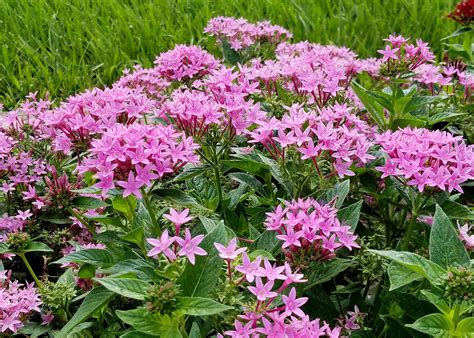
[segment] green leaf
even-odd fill
[[[218,252],[214,246],[214,241],[226,245],[230,239],[226,234],[225,228],[222,226],[217,226],[211,233],[207,234],[199,246],[207,252],[207,256],[197,256],[196,259],[195,265],[193,265],[188,262],[184,271],[177,282],[182,287],[182,296],[199,297],[206,297],[215,287],[224,261],[218,256]]]
[[[428,300],[431,303],[437,307],[439,311],[440,311],[445,315],[449,316],[451,309],[445,301],[444,301],[438,296],[426,290],[421,290],[421,292]]]
[[[369,96],[365,88],[364,88],[355,82],[352,82],[352,88],[366,109],[380,128],[385,129],[386,123],[383,107],[373,98]]]
[[[349,226],[350,226],[352,233],[356,230],[357,225],[359,221],[360,213],[363,202],[362,200],[361,200],[346,207],[339,210],[338,211],[338,217],[340,221],[345,221],[343,222]]]
[[[306,274],[307,281],[304,288],[306,290],[308,290],[319,284],[329,281],[340,273],[344,271],[348,268],[353,264],[353,260],[347,259],[336,258],[329,261],[319,262],[315,262],[310,265],[310,268]]]
[[[429,246],[430,260],[446,268],[449,266],[458,265],[470,266],[470,258],[462,242],[459,238],[457,233],[446,214],[444,212],[437,204],[430,236]]]
[[[152,314],[147,309],[141,308],[125,311],[117,310],[116,313],[120,320],[131,326],[136,330],[143,333],[154,335],[158,334],[164,338],[178,338],[182,337],[178,327],[179,327],[180,321],[179,317],[171,317],[166,315]]]
[[[392,123],[390,127],[392,130],[396,130],[399,128],[404,128],[409,126],[412,127],[424,127],[426,123],[424,120],[418,119],[408,114],[406,114],[400,118],[395,119]]]
[[[75,278],[74,273],[72,268],[69,268],[58,278],[57,283],[61,283],[67,285],[74,285],[75,283]]]
[[[174,177],[171,181],[173,183],[184,181],[186,180],[202,174],[211,169],[212,169],[212,166],[208,164],[204,164],[196,166],[191,166],[187,168],[184,169],[181,173]]]
[[[200,209],[203,210],[207,210],[206,208],[198,203],[196,199],[185,193],[177,189],[157,189],[153,191],[153,194],[159,198],[183,207]]]
[[[472,28],[468,26],[465,26],[460,28],[453,33],[439,40],[442,41],[458,36],[463,34],[472,30]]]
[[[253,260],[259,256],[265,258],[266,258],[270,261],[274,261],[276,260],[274,256],[269,252],[265,250],[259,249],[253,251],[248,253],[248,257],[252,260]]]
[[[85,279],[89,279],[95,277],[96,268],[94,265],[88,264],[83,264],[80,268],[78,272],[78,276],[81,278]]]
[[[188,336],[190,337],[188,338],[201,338],[201,334],[199,326],[197,323],[198,322],[193,322],[191,329]]]
[[[74,315],[58,334],[58,337],[67,337],[71,330],[94,314],[97,311],[105,306],[116,294],[101,286],[99,286],[90,291],[85,297],[84,300]]]
[[[458,220],[474,220],[474,213],[466,206],[451,200],[447,199],[441,203],[440,204],[440,205],[442,209],[449,218],[452,218]]]
[[[40,242],[38,242],[32,241],[34,242],[29,242],[27,246],[23,251],[24,252],[53,252],[53,250],[45,244]]]
[[[260,195],[264,196],[265,194],[265,190],[261,182],[253,176],[246,173],[238,172],[234,173],[232,173],[228,174],[228,177],[235,181],[240,182],[238,183],[246,184],[257,191]]]
[[[120,338],[152,338],[159,337],[155,334],[148,334],[134,330],[135,331],[129,331],[121,335]],[[199,336],[198,338],[200,338]]]
[[[439,282],[441,276],[447,272],[442,267],[435,263],[430,261],[423,257],[410,252],[402,252],[390,250],[385,251],[379,250],[369,250],[367,251],[372,252],[381,256],[392,260],[419,274],[419,275],[428,279],[431,283],[435,284]]]
[[[127,233],[119,236],[121,239],[127,242],[135,244],[140,247],[143,245],[144,241],[144,228],[141,226],[139,226]]]
[[[325,202],[329,202],[335,198],[336,198],[336,205],[335,203],[336,208],[340,208],[342,205],[344,201],[350,190],[350,181],[348,180],[344,180],[346,181],[339,182],[331,189],[324,193],[321,197],[321,199]]]
[[[388,268],[388,274],[390,281],[390,287],[389,291],[395,290],[412,282],[421,278],[419,274],[406,267],[395,262],[391,262]]]
[[[125,198],[121,196],[115,196],[112,201],[112,205],[115,210],[123,214],[128,220],[132,220],[134,218],[136,207],[137,209],[137,202],[136,198],[132,195],[130,195]]]
[[[109,204],[105,202],[98,198],[93,197],[89,197],[81,196],[80,197],[76,197],[72,202],[73,206],[82,209],[95,209],[109,206]]]
[[[126,297],[139,300],[144,300],[146,295],[147,290],[152,286],[147,282],[139,279],[131,278],[117,278],[106,277],[102,278],[93,278],[93,280],[99,283],[103,286],[109,290]]]
[[[97,266],[106,265],[111,265],[116,261],[114,256],[106,249],[84,249],[72,253],[68,255],[55,262],[55,263],[59,264],[71,262],[92,264]]]
[[[456,117],[465,115],[468,113],[462,112],[446,111],[448,112],[441,112],[433,115],[429,117],[428,124],[433,125],[437,123],[447,121],[452,119]]]
[[[233,307],[222,304],[215,301],[213,299],[200,297],[177,297],[178,310],[184,314],[195,316],[205,316],[217,314],[226,311],[233,309]]]
[[[444,315],[438,313],[434,313],[423,317],[415,321],[415,323],[407,325],[409,327],[416,330],[432,336],[439,337],[444,337],[449,338],[454,332],[454,327],[453,323],[448,320]]]
[[[284,188],[288,194],[292,195],[293,193],[293,185],[291,181],[286,177],[280,169],[280,165],[275,161],[260,154],[258,155],[261,161],[267,165],[273,178],[281,184]]]
[[[457,324],[455,332],[456,337],[468,338],[472,338],[474,335],[474,317],[468,317],[470,318],[465,318],[463,319]]]

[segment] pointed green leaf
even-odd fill
[[[392,261],[388,268],[388,274],[390,281],[390,287],[389,291],[395,290],[412,282],[421,279],[419,274],[404,266]]]
[[[93,280],[99,283],[103,286],[109,290],[126,297],[139,300],[144,300],[146,295],[147,291],[151,286],[148,282],[138,279],[132,278],[117,278],[106,277],[102,278],[93,278]]]
[[[444,212],[437,204],[433,224],[431,228],[429,247],[430,259],[434,262],[446,268],[447,266],[459,265],[470,266],[470,259],[465,247],[459,238],[457,233],[446,214]]]
[[[233,309],[233,307],[222,304],[215,301],[213,299],[200,297],[178,297],[177,299],[178,309],[181,313],[194,316],[205,316],[217,314],[226,311]]]
[[[429,335],[437,337],[444,337],[446,338],[451,337],[454,332],[454,328],[453,323],[448,320],[444,315],[438,313],[434,313],[420,318],[414,323],[406,326]]]

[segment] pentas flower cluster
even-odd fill
[[[251,99],[247,99],[248,93],[240,91],[213,91],[211,88],[211,93],[199,90],[191,90],[175,91],[169,100],[164,103],[159,116],[164,119],[171,118],[180,129],[186,132],[186,134],[194,137],[198,140],[207,133],[211,125],[218,125],[223,131],[227,133],[232,137],[243,133],[251,125],[257,120],[266,115],[261,110],[259,104],[254,103]]]
[[[278,88],[277,83],[281,83],[284,88],[306,98],[309,104],[315,103],[321,108],[339,93],[344,94],[348,87],[352,76],[365,70],[365,68],[370,69],[368,60],[361,62],[357,60],[356,55],[348,49],[331,46],[323,46],[306,42],[294,44],[282,43],[276,49],[277,60],[268,60],[263,63],[255,59],[249,71],[250,76],[263,82],[265,91],[269,95],[278,94]]]
[[[323,336],[338,337],[342,327],[331,329],[327,323],[321,323],[319,319],[311,320],[301,307],[308,301],[308,297],[297,297],[296,288],[290,285],[306,282],[303,275],[293,271],[287,262],[282,266],[272,263],[266,258],[258,256],[252,261],[246,253],[247,247],[238,248],[237,239],[233,238],[226,246],[219,243],[214,243],[219,255],[227,263],[227,277],[229,281],[241,287],[245,286],[252,299],[252,305],[248,308],[235,320],[233,329],[224,332],[225,337],[253,337],[259,336],[282,337],[286,336],[305,337],[318,337]],[[276,300],[282,293],[281,304],[277,304]]]
[[[329,175],[337,174],[341,177],[355,175],[349,168],[354,164],[363,165],[376,157],[369,154],[369,149],[373,144],[371,140],[373,132],[372,128],[366,123],[350,112],[351,108],[344,104],[336,104],[332,107],[323,108],[319,113],[312,111],[307,112],[299,105],[295,104],[291,106],[286,114],[280,120],[273,118],[260,121],[255,129],[249,133],[251,138],[249,142],[262,144],[269,153],[275,158],[285,159],[285,151],[290,147],[295,148],[301,155],[302,160],[311,159],[321,176],[321,171],[317,162],[317,158],[328,158],[334,169]]]
[[[292,35],[289,31],[277,25],[273,25],[268,21],[263,21],[253,24],[242,18],[224,17],[215,17],[210,20],[205,28],[204,32],[216,37],[221,41],[219,42],[226,41],[234,51],[239,51],[249,47],[259,42],[267,42],[272,44],[276,44],[283,40],[290,39]]]
[[[349,226],[340,223],[337,217],[337,209],[329,204],[320,204],[312,198],[307,198],[290,201],[286,201],[283,207],[280,205],[272,212],[267,213],[267,217],[264,223],[267,229],[278,233],[277,238],[283,241],[282,249],[289,261],[297,264],[305,258],[322,261],[334,258],[336,253],[340,248],[345,247],[350,250],[360,247],[356,242],[357,236],[353,234]]]
[[[453,11],[449,13],[448,17],[462,25],[468,26],[470,24],[474,21],[474,0],[461,0],[455,7]]]
[[[193,238],[188,227],[186,228],[184,238],[180,237],[181,226],[187,223],[193,219],[193,217],[189,216],[189,209],[184,209],[181,213],[171,207],[169,214],[162,215],[173,224],[175,228],[175,235],[170,237],[168,230],[164,230],[160,238],[158,239],[148,238],[147,242],[154,247],[148,252],[148,256],[155,257],[160,254],[163,254],[169,261],[173,261],[180,257],[186,256],[190,263],[194,266],[195,262],[196,256],[203,256],[208,255],[206,251],[198,246],[202,241],[205,235],[198,235]]]
[[[71,97],[58,108],[52,110],[44,119],[45,126],[44,131],[45,137],[52,138],[54,150],[63,152],[67,154],[74,152],[80,153],[88,150],[93,139],[99,136],[106,130],[113,127],[117,123],[128,125],[133,123],[140,119],[145,115],[153,111],[155,107],[155,102],[139,91],[124,87],[115,86],[111,88],[101,89],[95,88],[78,95]]]
[[[146,93],[149,96],[159,100],[163,98],[164,92],[171,84],[170,82],[162,77],[157,67],[146,69],[139,65],[135,65],[132,72],[130,69],[125,69],[123,72],[123,76],[113,85],[119,87],[125,87],[138,90],[138,91]]]
[[[199,46],[176,45],[174,49],[160,54],[155,61],[156,69],[163,79],[174,81],[187,81],[201,78],[208,74],[211,70],[216,69],[220,65],[213,55],[205,51]]]
[[[404,179],[408,185],[415,186],[422,193],[426,187],[430,187],[451,192],[455,190],[462,192],[461,183],[474,178],[474,146],[464,144],[462,137],[457,137],[447,132],[435,131],[407,127],[394,132],[389,131],[376,136],[376,143],[382,147],[382,151],[386,154],[386,160],[384,164],[375,168],[382,173],[382,178],[392,176]]]
[[[408,43],[409,39],[402,36],[394,34],[383,40],[388,42],[384,50],[377,50],[382,56],[382,60],[385,64],[387,73],[394,73],[399,74],[405,71],[413,71],[425,63],[429,63],[434,61],[435,57],[429,48],[428,44],[419,39],[416,40],[415,44]]]
[[[41,302],[33,283],[25,286],[17,281],[11,281],[11,271],[5,270],[0,272],[0,332],[11,334],[16,333],[19,329],[23,327],[24,323],[32,312],[40,312],[40,308]]]
[[[197,163],[198,159],[194,152],[197,146],[191,138],[187,138],[182,132],[177,132],[172,126],[132,124],[127,126],[120,124],[116,124],[105,131],[100,139],[92,141],[88,156],[78,168],[80,172],[89,171],[95,173],[99,181],[96,185],[105,194],[111,189],[118,187],[123,188],[123,196],[125,197],[131,194],[141,198],[141,188],[150,187],[154,181],[178,170],[187,163]]]

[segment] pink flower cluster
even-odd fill
[[[437,131],[432,131],[425,129],[413,129],[408,127],[394,132],[389,131],[376,136],[376,143],[380,145],[386,156],[385,164],[375,168],[382,173],[382,178],[393,176],[406,179],[408,185],[416,186],[421,193],[427,186],[442,190],[463,192],[460,185],[464,182],[474,178],[474,146],[465,144],[462,137],[457,137],[447,132]]]
[[[215,59],[213,55],[205,51],[199,46],[176,45],[174,49],[170,50],[159,55],[155,61],[156,69],[163,78],[172,81],[176,81],[193,80],[201,78],[208,74],[211,70],[215,69],[219,66],[219,62]]]
[[[197,163],[198,159],[194,152],[197,146],[191,138],[187,138],[184,134],[176,131],[173,126],[132,124],[127,126],[120,124],[116,124],[105,131],[100,139],[93,140],[88,156],[79,167],[80,172],[89,171],[95,173],[99,181],[96,185],[105,194],[117,185],[122,188],[124,197],[132,194],[141,198],[140,188],[151,186],[153,181],[178,170],[187,163]]]
[[[94,88],[78,95],[69,97],[66,102],[62,103],[60,107],[52,110],[44,119],[45,126],[44,131],[45,136],[52,139],[54,149],[68,154],[73,151],[78,152],[87,151],[92,140],[117,123],[126,124],[131,124],[140,119],[146,114],[152,112],[155,107],[155,103],[144,94],[136,90],[117,86],[110,88],[103,89]]]
[[[250,337],[262,335],[273,337],[287,336],[318,337],[327,335],[338,338],[342,328],[331,329],[325,322],[321,324],[319,319],[311,320],[301,307],[308,301],[307,297],[297,297],[295,287],[291,287],[288,294],[283,294],[292,284],[306,282],[303,275],[293,271],[287,262],[282,267],[272,263],[266,258],[258,256],[252,261],[246,253],[246,247],[239,248],[235,237],[225,246],[219,243],[214,243],[220,257],[226,261],[228,281],[233,283],[236,271],[242,274],[241,278],[235,281],[239,286],[248,281],[246,288],[255,299],[255,303],[252,307],[245,310],[234,323],[234,328],[223,333],[228,337]],[[282,305],[275,304],[275,299],[282,294]],[[233,265],[233,262],[241,262],[241,264],[237,263]]]
[[[267,229],[278,233],[277,238],[283,241],[282,249],[286,256],[291,261],[295,261],[303,257],[311,257],[311,260],[327,260],[335,257],[335,254],[338,249],[345,247],[350,250],[360,247],[356,242],[357,236],[353,234],[349,226],[341,224],[337,217],[337,209],[328,204],[320,204],[312,198],[308,198],[290,201],[286,201],[284,208],[280,205],[272,212],[267,213],[267,217],[264,223]]]
[[[216,37],[220,40],[229,43],[230,47],[237,51],[247,48],[258,42],[268,42],[274,44],[292,37],[292,34],[287,30],[279,26],[273,25],[268,21],[263,21],[253,24],[242,18],[237,19],[232,17],[215,17],[210,20],[205,28],[204,32]]]
[[[124,69],[123,76],[113,85],[119,87],[125,87],[137,90],[143,92],[152,97],[158,100],[162,98],[164,93],[164,90],[172,84],[170,82],[162,77],[157,67],[152,68],[148,69],[144,69],[141,65],[136,65],[132,72],[128,69]]]
[[[163,216],[174,224],[175,228],[175,236],[170,237],[167,229],[164,231],[159,239],[148,238],[146,241],[154,247],[148,252],[148,256],[153,257],[162,254],[170,261],[176,260],[178,256],[186,256],[190,263],[193,265],[195,264],[195,256],[203,256],[208,255],[206,251],[198,246],[202,241],[205,235],[198,235],[193,238],[188,227],[185,230],[185,234],[184,238],[180,237],[181,226],[194,218],[189,216],[189,209],[184,209],[181,213],[171,208],[170,210],[170,214],[164,214]]]
[[[402,64],[411,72],[423,64],[432,62],[435,58],[434,54],[431,51],[427,43],[423,42],[421,39],[417,39],[415,44],[409,44],[407,39],[400,35],[397,36],[394,34],[383,40],[388,42],[384,50],[378,50],[378,53],[382,54],[382,62],[387,62],[387,70],[390,71],[390,67],[394,67],[397,63]]]
[[[323,108],[319,114],[314,111],[307,112],[299,105],[294,104],[289,108],[288,113],[283,116],[281,120],[274,118],[260,121],[255,129],[249,133],[251,138],[250,143],[261,143],[274,158],[285,158],[285,150],[289,147],[294,147],[301,155],[302,160],[311,159],[321,175],[317,161],[318,157],[328,157],[334,168],[333,174],[337,174],[341,177],[355,175],[349,168],[354,164],[363,165],[376,157],[369,154],[369,150],[373,143],[370,140],[374,131],[366,123],[350,112],[351,108],[344,104],[336,104],[332,107]]]
[[[11,281],[11,271],[3,270],[5,271],[0,271],[0,333],[6,333],[10,334],[15,333],[22,327],[24,322],[33,311],[40,312],[40,308],[41,302],[33,284],[28,284],[25,286],[17,281]]]

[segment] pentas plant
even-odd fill
[[[332,107],[323,108],[320,112],[314,111],[306,112],[301,105],[294,105],[290,107],[288,112],[279,120],[275,118],[259,121],[257,127],[250,132],[251,138],[250,142],[262,144],[269,153],[276,159],[285,160],[285,154],[289,148],[295,148],[300,155],[301,160],[312,160],[320,177],[323,173],[317,161],[323,159],[328,160],[331,165],[328,169],[330,176],[336,174],[341,177],[355,175],[349,168],[354,164],[361,166],[375,158],[368,151],[373,144],[371,140],[373,132],[368,124],[350,112],[351,108],[344,104],[336,104]]]
[[[218,17],[211,20],[204,31],[215,38],[223,54],[213,55],[213,38],[204,46],[179,45],[157,56],[153,68],[134,67],[108,88],[94,88],[60,102],[32,95],[2,119],[0,131],[0,259],[0,334],[59,337],[78,335],[174,337],[220,336],[233,337],[276,337],[417,336],[416,331],[430,335],[468,337],[472,330],[472,247],[472,181],[474,177],[474,149],[469,138],[469,111],[473,86],[470,60],[451,53],[439,63],[426,42],[394,34],[385,39],[386,46],[365,60],[346,47],[291,41],[291,33],[266,21],[251,23],[243,19]],[[13,282],[27,278],[28,284]]]
[[[24,285],[15,280],[11,279],[12,272],[7,270],[0,271],[0,332],[7,334],[15,334],[24,324],[24,323],[32,313],[41,311],[39,307],[41,304],[36,288],[31,284]]]
[[[464,143],[462,138],[454,136],[447,132],[433,131],[422,129],[405,128],[394,132],[389,131],[376,136],[377,142],[381,147],[387,158],[383,166],[376,167],[382,174],[382,178],[389,176],[398,177],[406,181],[408,185],[414,186],[422,193],[426,187],[450,191],[456,190],[462,193],[461,183],[474,178],[473,166],[474,160],[474,147]]]
[[[95,186],[101,189],[104,196],[111,189],[118,187],[123,188],[123,196],[126,197],[131,194],[141,198],[142,188],[151,187],[154,181],[178,170],[186,163],[197,163],[197,157],[194,152],[197,147],[193,140],[178,132],[172,126],[148,125],[134,124],[127,126],[116,124],[103,134],[101,138],[93,141],[91,147],[90,152],[79,168],[80,172],[94,172],[99,182]]]
[[[204,31],[206,33],[219,39],[221,43],[224,41],[228,43],[233,50],[238,51],[249,47],[259,42],[266,42],[276,44],[292,37],[292,33],[285,29],[277,25],[273,25],[268,21],[263,21],[253,24],[243,18],[236,19],[231,17],[217,17],[210,20]]]
[[[287,260],[294,266],[305,267],[305,262],[330,260],[335,257],[336,252],[340,249],[344,247],[350,250],[360,247],[356,242],[357,236],[353,234],[349,226],[341,224],[337,217],[337,209],[329,204],[320,204],[311,198],[292,201],[285,201],[284,207],[278,206],[273,212],[267,213],[267,217],[264,223],[267,229],[278,233],[277,238],[283,241],[282,250],[285,255]]]

